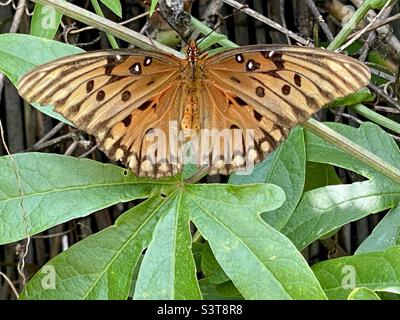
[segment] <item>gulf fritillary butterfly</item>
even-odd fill
[[[192,41],[187,48],[185,60],[163,53],[135,49],[106,50],[65,57],[38,67],[24,76],[19,85],[19,93],[29,102],[35,102],[41,105],[53,105],[55,109],[78,128],[95,136],[102,151],[112,160],[121,161],[139,176],[161,177],[178,174],[182,170],[183,160],[177,151],[189,141],[197,140],[199,146],[205,146],[205,156],[196,163],[209,165],[211,174],[229,174],[243,167],[249,162],[258,163],[287,137],[290,129],[306,120],[330,101],[357,91],[369,83],[370,73],[367,67],[355,59],[326,50],[284,45],[254,45],[227,50],[211,56],[199,54],[196,44]],[[170,132],[174,122],[184,137],[174,141],[157,137],[159,143],[155,144],[154,134],[156,129],[162,132]],[[204,129],[232,133],[233,139],[227,145],[222,135],[210,136],[199,134]],[[251,128],[251,144],[244,136],[243,131]],[[224,146],[224,153],[219,149],[217,145]]]

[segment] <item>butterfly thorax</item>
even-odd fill
[[[187,48],[186,49],[186,55],[189,62],[193,65],[197,62],[199,55],[199,51],[197,45],[194,40],[191,40],[189,43]]]

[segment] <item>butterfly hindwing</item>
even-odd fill
[[[105,128],[99,130],[96,134],[100,149],[113,160],[122,162],[137,175],[144,176],[160,177],[174,175],[178,174],[182,168],[181,160],[178,156],[177,151],[181,145],[179,139],[171,140],[169,134],[175,124],[177,128],[177,121],[180,117],[178,104],[182,95],[182,87],[180,83],[176,83],[175,85],[161,93],[150,98],[142,107],[134,109],[127,118],[117,123],[109,129]]]
[[[260,162],[266,155],[271,152],[287,137],[289,130],[286,128],[275,123],[257,112],[254,107],[248,104],[235,94],[226,90],[222,90],[210,83],[206,83],[203,95],[202,104],[208,115],[203,123],[203,127],[216,131],[210,140],[210,153],[209,157],[210,169],[210,174],[230,174],[239,169],[244,171],[256,163]]]

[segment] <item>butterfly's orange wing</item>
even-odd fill
[[[241,160],[233,161],[235,154],[241,153],[243,148],[249,160],[260,161],[278,145],[287,136],[290,129],[298,124],[307,120],[310,116],[332,100],[355,92],[368,84],[370,77],[369,71],[367,67],[355,59],[326,50],[293,46],[275,45],[255,45],[225,51],[205,59],[204,68],[207,78],[205,82],[206,94],[203,99],[202,108],[208,109],[211,104],[210,116],[206,118],[203,127],[226,128],[238,128],[244,131],[248,129],[254,129],[254,148],[250,149],[237,141],[235,149],[231,152],[233,159],[224,159],[225,165],[217,159],[223,159],[221,154],[213,154],[214,164],[211,172],[220,173],[229,173],[237,168]]]
[[[210,173],[221,173],[226,174],[255,162],[259,162],[288,135],[290,128],[306,120],[329,101],[356,91],[368,83],[370,75],[366,67],[354,59],[324,50],[290,46],[264,46],[243,47],[227,51],[205,59],[199,58],[193,70],[187,60],[181,60],[169,55],[139,50],[109,50],[62,58],[33,70],[22,79],[19,86],[20,94],[30,102],[55,106],[55,110],[71,121],[79,128],[96,136],[101,149],[113,160],[120,160],[137,174],[157,177],[176,174],[182,169],[182,137],[170,136],[171,131],[176,133],[183,128],[185,139],[199,140],[197,146],[206,146],[203,150],[197,149],[197,164],[210,164]],[[200,129],[217,130],[217,135],[203,136]],[[231,141],[226,141],[227,136],[233,137]],[[195,133],[187,133],[193,128]]]
[[[180,171],[182,165],[176,161],[169,163],[171,149],[169,145],[162,146],[166,150],[152,150],[153,155],[158,153],[158,163],[149,158],[148,150],[154,139],[147,139],[153,128],[168,131],[169,120],[181,119],[179,105],[182,94],[182,86],[179,80],[181,60],[168,55],[140,50],[125,50],[121,49],[93,52],[62,58],[34,69],[23,77],[19,85],[19,92],[27,101],[52,106],[78,128],[96,136],[100,148],[111,160],[121,160],[134,172],[140,175],[161,176],[176,174]],[[164,160],[160,154],[166,155]]]

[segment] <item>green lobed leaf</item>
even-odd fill
[[[208,278],[203,279],[199,280],[199,285],[201,290],[202,296],[204,300],[244,300],[240,293],[235,287],[231,281],[225,282],[221,284],[214,284],[210,282]]]
[[[279,187],[272,185],[249,185],[245,186],[217,185],[190,185],[186,187],[182,209],[189,212],[193,221],[209,244],[219,264],[245,299],[324,299],[325,297],[319,285],[304,259],[287,238],[261,220],[257,213],[273,210],[280,206],[284,200],[284,193]]]
[[[195,265],[191,250],[191,237],[189,227],[189,213],[181,210],[182,200],[182,193],[179,190],[171,195],[165,200],[164,211],[154,231],[152,240],[147,250],[141,265],[135,289],[134,299],[170,300],[179,299],[201,299],[201,294],[197,282]]]
[[[346,125],[335,123],[324,123],[328,126],[342,135],[350,139],[355,143],[375,154],[379,155],[379,157],[393,165],[399,168],[400,160],[400,154],[399,149],[392,137],[384,131],[378,126],[372,123],[364,123],[358,128],[354,128]],[[306,130],[305,134],[307,161],[323,163],[334,165],[350,170],[369,178],[378,177],[382,177],[382,175],[359,160],[338,148],[312,133]]]
[[[394,245],[399,244],[400,228],[400,206],[399,205],[388,212],[385,216],[374,229],[372,233],[366,238],[356,250],[355,254],[359,254],[363,253],[372,252],[382,251]]]
[[[168,194],[170,189],[174,188],[175,179],[167,179],[156,181],[136,177],[130,172],[122,168],[109,164],[105,165],[95,161],[51,154],[30,153],[12,155],[15,163],[23,194],[22,198],[17,181],[13,165],[8,156],[0,157],[0,171],[1,175],[0,194],[0,244],[9,243],[25,238],[27,234],[33,235],[59,224],[72,219],[85,216],[93,212],[120,202],[143,198],[162,192]],[[21,208],[21,197],[25,213]]]
[[[356,288],[367,288],[373,291],[383,291],[395,293],[400,293],[400,246],[389,248],[383,252],[367,253],[324,261],[313,265],[312,269],[329,299],[346,299],[352,290]]]
[[[379,180],[359,182],[348,185],[341,185],[329,186],[312,190],[305,193],[296,209],[287,222],[282,231],[295,245],[299,250],[328,233],[348,223],[362,218],[372,213],[376,213],[394,206],[400,201],[400,186],[382,179]]]
[[[249,175],[242,175],[234,174],[230,176],[229,183],[236,184],[244,184],[264,182],[277,185],[283,189],[286,195],[286,200],[281,207],[262,215],[263,220],[279,231],[284,225],[296,207],[302,195],[306,172],[305,168],[306,162],[306,157],[304,141],[304,130],[300,127],[293,129],[287,140],[283,143],[261,163],[255,166],[253,173]]]
[[[115,224],[96,234],[90,236],[79,242],[49,261],[28,283],[20,299],[80,299],[119,299],[126,300],[130,292],[132,275],[143,249],[147,247],[151,239],[153,230],[166,205],[166,201],[159,196],[155,196],[129,210],[117,219]],[[52,289],[48,271],[51,267],[54,271],[54,285]]]
[[[304,188],[304,192],[322,187],[329,185],[334,185],[341,184],[341,181],[337,175],[335,170],[333,166],[319,163],[311,162],[307,162],[306,167],[306,176]]]
[[[203,246],[203,250],[201,258],[201,270],[210,283],[215,284],[221,284],[229,280],[229,278],[222,269],[218,263],[208,243]]]
[[[365,166],[357,159],[345,153],[313,134],[306,132],[306,140],[307,160],[339,166],[356,172],[372,179],[373,180],[345,185],[329,186],[312,190],[305,193],[295,210],[281,231],[300,249],[330,232],[349,222],[357,220],[371,213],[375,213],[396,206],[400,200],[400,186],[379,173]],[[357,129],[337,124],[331,124],[330,127],[372,152],[379,155],[385,160],[397,166],[400,162],[400,153],[398,147],[390,136],[374,124],[367,123]]]

